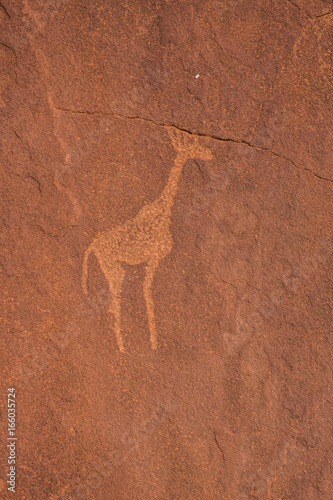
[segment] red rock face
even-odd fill
[[[16,421],[15,492],[19,499],[137,499],[314,500],[331,498],[331,398],[332,376],[330,362],[332,238],[332,47],[333,9],[331,0],[165,0],[153,1],[3,0],[0,7],[2,25],[0,46],[1,178],[1,412],[2,458],[0,484],[1,498],[12,498],[8,486],[8,388],[16,388]]]

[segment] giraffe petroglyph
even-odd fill
[[[135,217],[128,220],[124,224],[102,232],[94,239],[86,251],[84,256],[82,282],[84,293],[88,294],[87,286],[88,262],[90,254],[94,253],[107,280],[112,296],[109,312],[113,314],[117,344],[120,351],[124,353],[124,347],[121,330],[121,291],[125,273],[123,264],[136,265],[146,263],[146,271],[143,288],[148,318],[151,345],[153,349],[157,349],[157,335],[155,322],[154,303],[152,296],[152,286],[155,273],[161,260],[165,258],[171,251],[173,242],[170,229],[171,219],[171,212],[178,186],[179,179],[184,165],[188,159],[198,158],[206,160],[212,159],[213,155],[210,149],[199,142],[198,137],[193,137],[188,133],[169,127],[168,128],[169,135],[177,154],[166,185],[161,194],[154,202],[144,205]]]

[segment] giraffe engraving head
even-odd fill
[[[168,132],[172,143],[177,152],[184,158],[194,159],[195,158],[206,160],[210,160],[214,157],[211,149],[204,145],[204,138],[184,131],[178,130],[175,128],[169,128]]]

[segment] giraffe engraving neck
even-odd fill
[[[179,152],[175,160],[173,168],[172,168],[166,185],[162,192],[161,197],[165,206],[169,209],[173,206],[176,193],[177,193],[179,180],[184,164],[186,163],[187,157],[184,153]]]

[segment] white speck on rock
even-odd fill
[[[197,79],[200,75],[198,74],[194,77]]]

